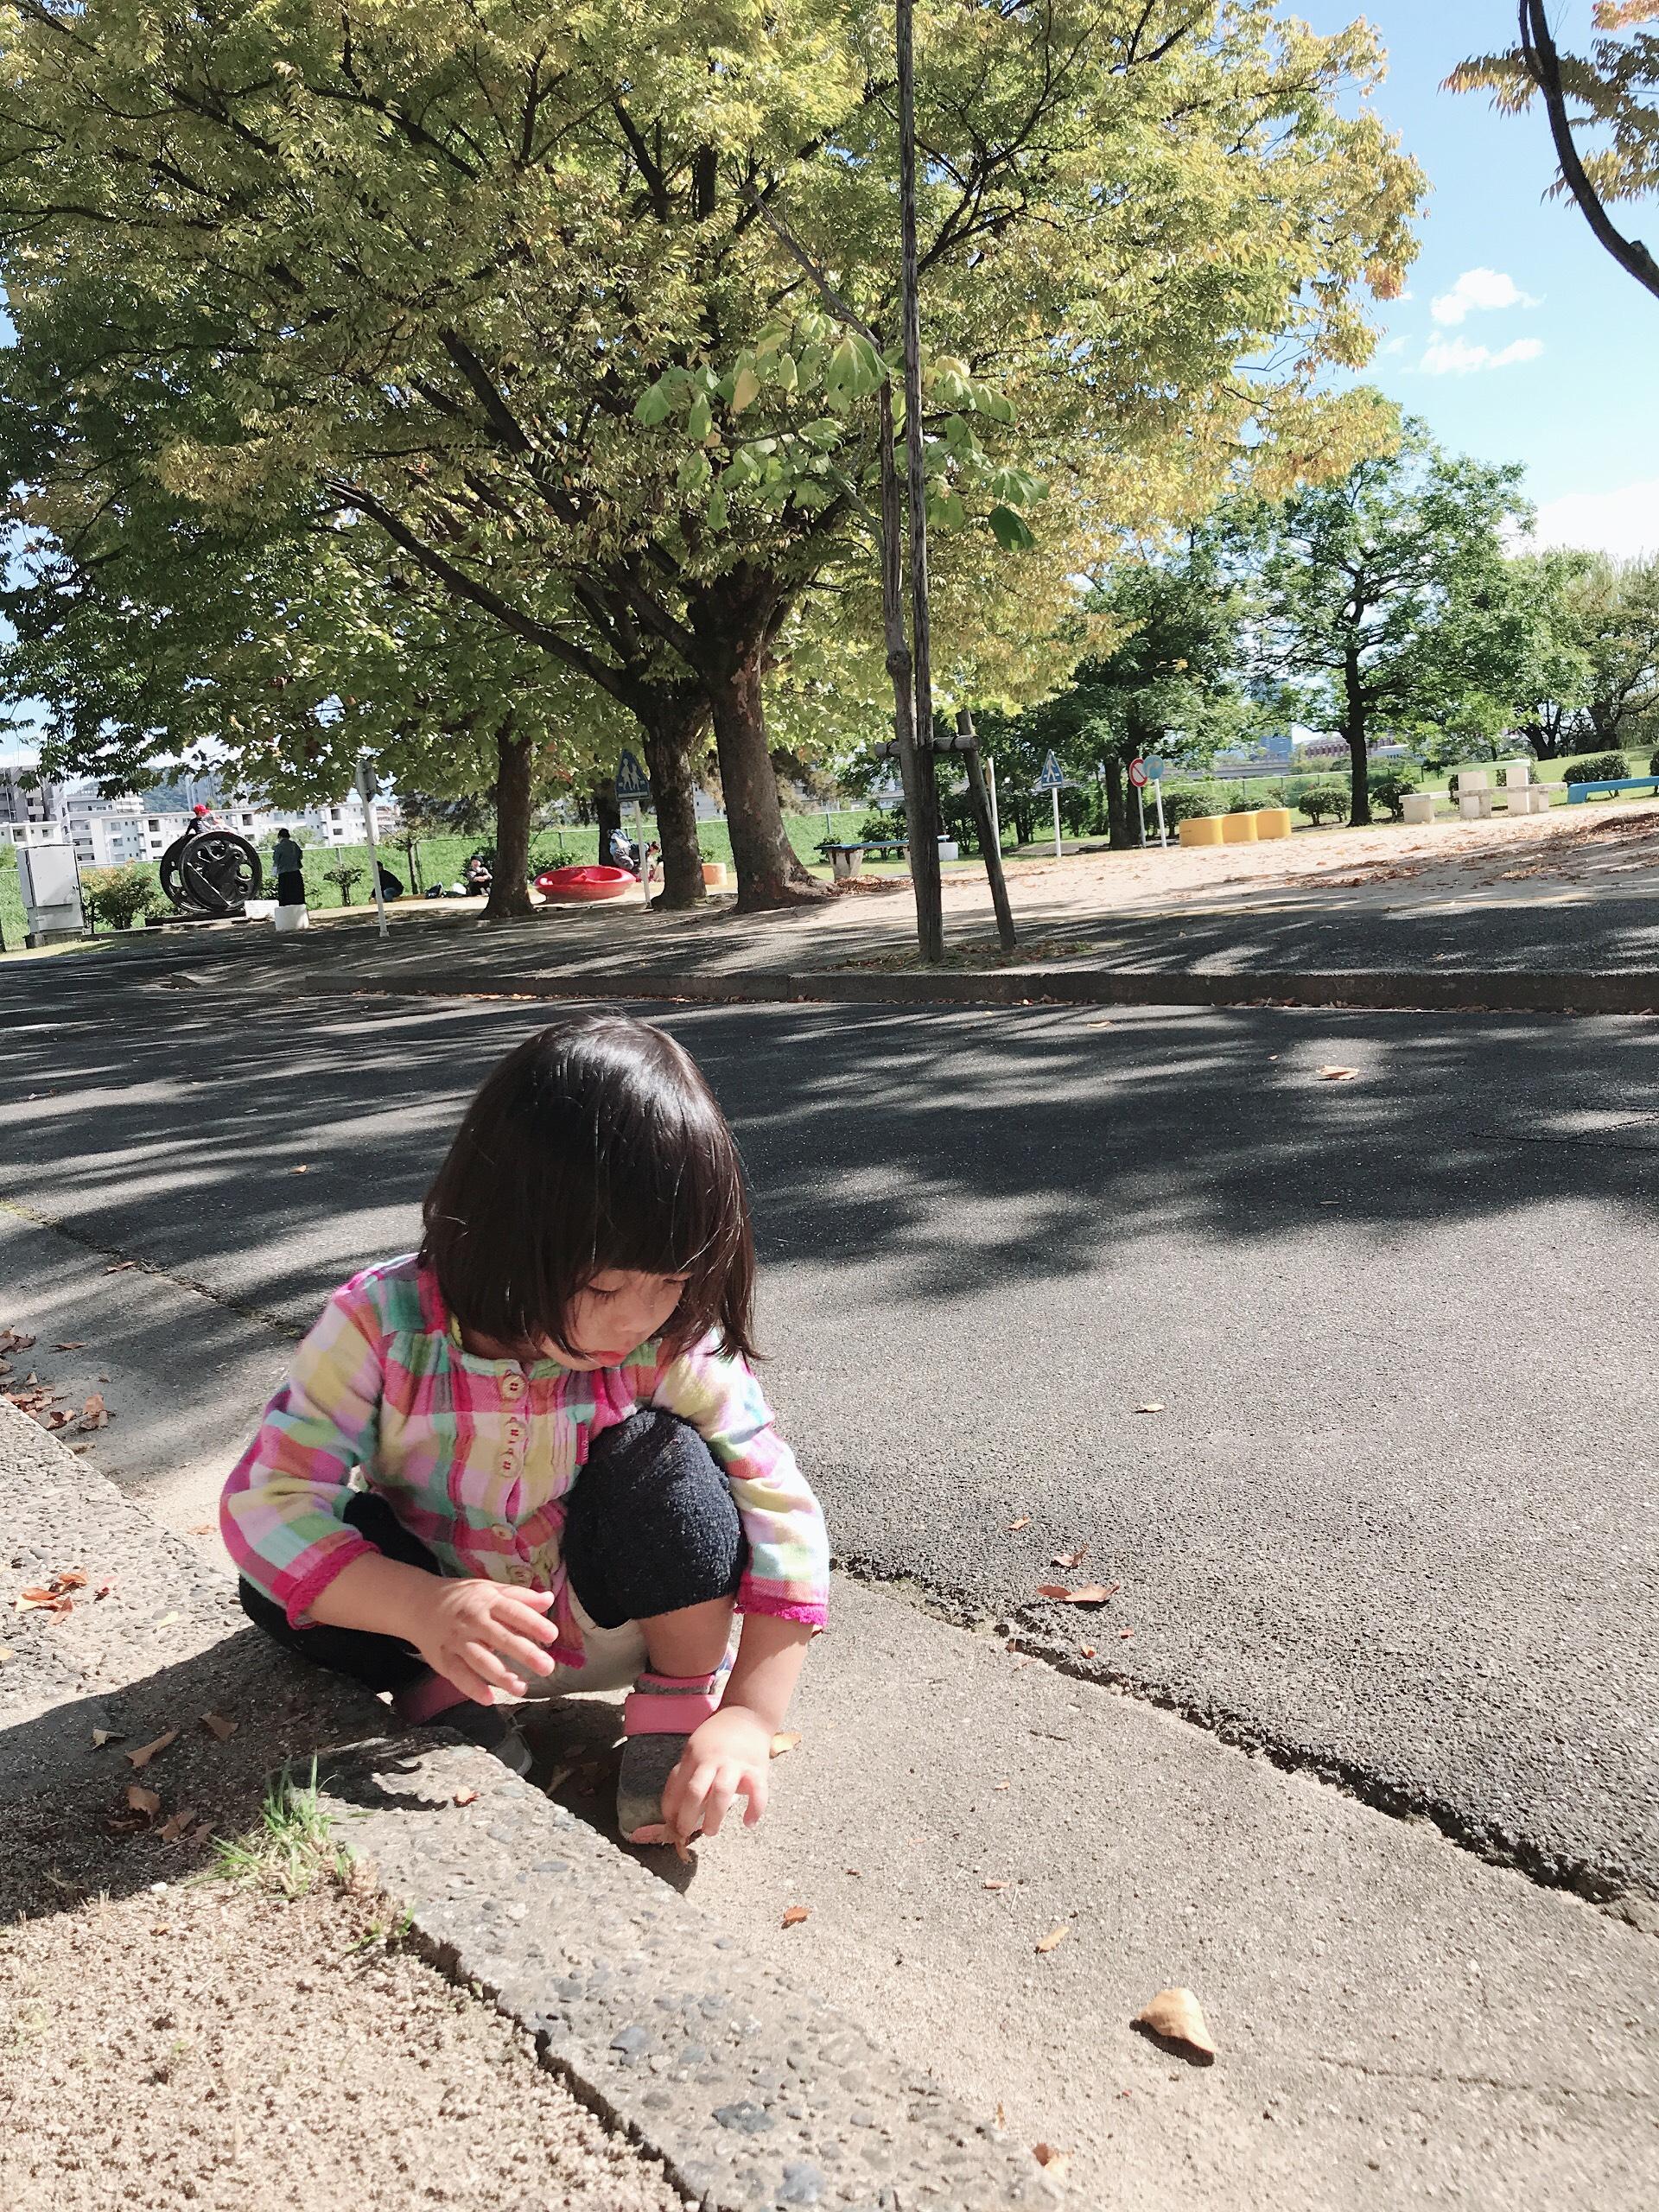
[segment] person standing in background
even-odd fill
[[[280,827],[277,832],[273,850],[273,865],[276,883],[277,901],[279,905],[305,906],[306,901],[302,849],[286,827]]]

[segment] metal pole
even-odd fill
[[[373,816],[373,798],[365,794],[363,799],[371,860],[372,876],[378,914],[378,934],[384,939],[389,932],[384,894],[382,887]]]
[[[995,760],[987,758],[984,764],[987,773],[988,798],[994,842],[1000,860],[1001,852],[999,806]]]
[[[915,887],[919,949],[924,962],[936,963],[944,957],[942,903],[938,844],[938,806],[933,758],[926,524],[921,396],[913,59],[912,0],[896,0],[896,28],[901,235],[900,289],[903,341],[912,701],[911,736],[914,756],[913,790],[908,823],[911,872]]]
[[[1146,831],[1144,805],[1144,791],[1142,786],[1136,785],[1135,788],[1137,804],[1140,831],[1139,843],[1144,848],[1146,842]]]
[[[1053,821],[1054,853],[1057,859],[1062,857],[1061,828],[1058,786],[1052,786],[1051,790]]]
[[[1163,803],[1161,792],[1161,780],[1155,780],[1154,785],[1154,797],[1160,848],[1166,848],[1167,840]]]

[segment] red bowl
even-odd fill
[[[545,899],[556,901],[596,901],[614,898],[637,886],[639,880],[629,871],[607,866],[589,864],[569,866],[547,871],[535,878],[535,887]]]

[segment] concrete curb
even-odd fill
[[[0,1675],[0,1796],[12,1837],[44,1821],[88,1829],[129,1773],[92,1746],[92,1727],[115,1726],[134,1743],[175,1719],[208,1669],[235,1676],[232,1711],[298,1714],[302,1759],[318,1748],[324,1805],[344,1845],[365,1864],[433,1958],[533,2034],[544,2061],[608,2121],[655,2156],[702,2212],[783,2212],[810,2205],[847,2212],[981,2212],[1052,2204],[1054,2191],[1026,2148],[1001,2140],[928,2081],[925,2065],[886,2051],[876,2035],[791,1978],[786,1934],[778,1933],[779,1957],[752,1955],[672,1888],[486,1754],[438,1731],[388,1738],[386,1707],[279,1654],[245,1627],[226,1578],[206,1569],[142,1507],[8,1405],[0,1402],[0,1497],[8,1534],[3,1583],[10,1650]],[[10,1611],[16,1589],[84,1557],[115,1577],[122,1604],[79,1604],[73,1621]],[[188,1765],[235,1757],[199,1732],[188,1732],[165,1762],[168,1789],[195,1789]],[[130,1879],[188,1870],[137,1838]]]
[[[656,973],[602,969],[556,976],[427,969],[418,976],[296,973],[277,980],[296,995],[683,1001],[705,1003],[828,1002],[861,1005],[1021,1005],[1032,1003],[1229,1007],[1277,1006],[1379,1010],[1640,1014],[1659,1012],[1659,973],[1646,970],[1562,973],[1239,970],[1226,972],[1071,968],[931,973],[810,970],[669,971]]]

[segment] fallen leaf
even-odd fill
[[[187,1531],[194,1535],[204,1535],[214,1533],[215,1524],[212,1522],[200,1524],[192,1524]]]
[[[117,1586],[113,1579],[106,1579],[97,1586],[92,1593],[95,1602],[106,1599],[113,1593]]]
[[[7,1327],[0,1330],[0,1352],[22,1351],[33,1347],[37,1340],[34,1334],[24,1333]]]
[[[7,1645],[0,1644],[0,1665],[16,1656],[14,1649]]]
[[[996,2107],[994,2124],[998,2130],[1005,2129],[1007,2124],[1004,2105],[1000,2100]]]
[[[52,1586],[54,1594],[86,1587],[89,1578],[84,1571],[75,1569],[61,1571],[52,1577]]]
[[[1071,2164],[1071,2154],[1061,2152],[1044,2142],[1039,2142],[1033,2146],[1033,2156],[1052,2178],[1058,2179],[1064,2177]]]
[[[456,1807],[464,1807],[472,1803],[478,1799],[480,1793],[476,1788],[467,1787],[455,1789],[452,1802]]]
[[[787,1908],[783,1915],[781,1926],[785,1929],[803,1923],[810,1917],[810,1908],[797,1904]]]
[[[1096,1656],[1096,1647],[1090,1645],[1083,1644],[1078,1647],[1079,1656],[1090,1659]]]
[[[799,1745],[803,1738],[799,1731],[776,1732],[772,1737],[769,1750],[769,1755],[772,1759],[783,1756]]]
[[[126,1794],[126,1802],[133,1810],[151,1818],[159,1811],[162,1802],[159,1794],[145,1787],[135,1783],[129,1786]]]
[[[92,1732],[92,1742],[94,1749],[101,1748],[111,1742],[123,1740],[121,1732],[94,1728]]]
[[[194,1844],[207,1841],[212,1835],[212,1823],[207,1820],[200,1822],[191,1833],[189,1839]]]
[[[30,1587],[22,1590],[14,1600],[14,1608],[19,1611],[42,1610],[56,1615],[66,1615],[73,1610],[73,1599],[48,1588]]]
[[[239,1725],[238,1720],[215,1712],[210,1712],[201,1716],[201,1724],[221,1743],[228,1740],[236,1732]]]
[[[1029,1525],[1033,1516],[1027,1515],[1016,1519],[1007,1525],[1010,1533],[1016,1532]]]
[[[1151,1414],[1166,1410],[1163,1402],[1152,1401],[1137,1405],[1134,1409],[1136,1414]]]
[[[185,1807],[168,1817],[157,1832],[162,1840],[170,1842],[178,1840],[195,1816],[195,1808]]]
[[[82,1340],[71,1340],[54,1344],[52,1347],[54,1351],[64,1352],[86,1348],[86,1342]]]
[[[291,1168],[290,1173],[296,1175],[302,1174],[308,1172],[308,1165],[299,1165]]]
[[[1046,1954],[1054,1949],[1071,1932],[1068,1923],[1056,1923],[1035,1945],[1036,1953]]]
[[[1090,1547],[1085,1543],[1074,1551],[1052,1555],[1051,1565],[1074,1569],[1081,1565],[1088,1552]]]
[[[123,1261],[106,1267],[104,1272],[107,1274],[129,1271],[136,1266],[136,1262],[130,1261]]]
[[[1217,2047],[1210,2034],[1196,1996],[1190,1988],[1177,1986],[1160,1991],[1135,2018],[1133,2024],[1167,2042],[1174,2043],[1212,2059],[1217,2055]]]
[[[146,1745],[124,1754],[136,1770],[141,1770],[156,1757],[172,1745],[177,1738],[180,1732],[176,1727]]]
[[[183,1618],[182,1614],[175,1610],[163,1615],[152,1625],[158,1629],[176,1624]]]
[[[1115,1584],[1111,1586],[1090,1585],[1071,1588],[1058,1585],[1039,1585],[1035,1594],[1056,1602],[1090,1606],[1103,1605],[1116,1594],[1122,1585]]]
[[[1361,1071],[1356,1067],[1335,1065],[1328,1065],[1320,1066],[1319,1072],[1320,1079],[1330,1081],[1344,1081],[1357,1078]]]
[[[1003,1879],[986,1879],[982,1884],[982,1889],[988,1891],[1001,1891],[1008,1886],[1008,1883]]]
[[[1010,1787],[1009,1781],[1004,1780],[998,1782],[993,1785],[993,1789],[998,1791],[1007,1790]]]
[[[101,1393],[92,1393],[86,1400],[79,1420],[79,1426],[84,1430],[101,1429],[108,1426],[110,1417],[105,1400]]]

